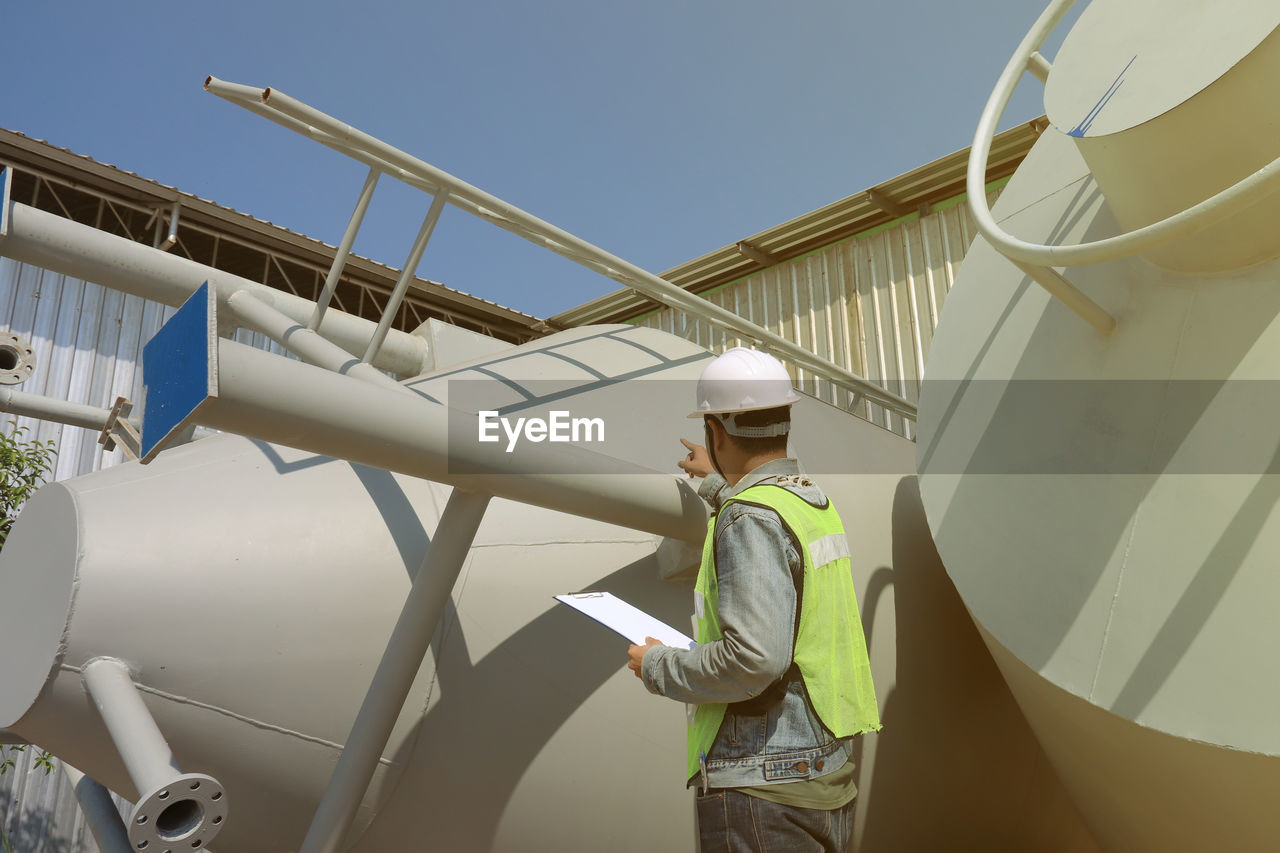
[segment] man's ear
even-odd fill
[[[717,449],[721,447],[727,434],[722,423],[715,417],[705,416],[704,421],[708,435],[709,443],[712,449]]]

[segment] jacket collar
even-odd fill
[[[751,487],[775,478],[803,473],[798,460],[794,458],[789,457],[769,461],[758,466],[746,474],[733,488],[730,495],[735,496]]]

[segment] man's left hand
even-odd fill
[[[642,646],[638,645],[631,645],[628,649],[628,657],[629,659],[628,668],[634,672],[637,678],[641,678],[641,667],[644,654],[652,647],[665,645],[652,637],[646,637],[646,644]]]

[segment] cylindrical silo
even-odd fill
[[[127,464],[45,488],[31,501],[0,559],[0,600],[25,602],[16,619],[0,622],[0,659],[0,727],[38,743],[128,797],[137,792],[83,684],[81,669],[96,657],[123,661],[183,772],[208,774],[226,788],[229,812],[214,849],[268,853],[298,849],[411,584],[451,492],[446,486],[250,438],[224,434],[164,451],[149,465]],[[606,589],[682,629],[689,625],[695,546],[502,498],[491,501],[349,838],[349,850],[693,850],[693,809],[683,778],[684,706],[646,693],[625,666],[626,642],[552,600],[555,593]],[[1096,850],[1045,761],[938,563],[920,508],[910,441],[824,403],[806,397],[796,407],[792,448],[843,511],[886,730],[860,744],[857,838],[861,850],[939,849],[956,843],[1086,853]],[[598,454],[676,476],[681,436],[701,441],[700,424],[688,419],[696,378],[711,354],[676,337],[644,327],[580,328],[408,381],[411,390],[438,405],[545,417],[557,410],[605,421],[605,442],[577,442]]]
[[[1252,205],[1214,211],[1215,224],[1135,256],[1066,269],[1064,276],[1117,320],[1114,332],[1101,335],[979,237],[967,257],[934,339],[921,399],[917,461],[925,509],[942,561],[1042,744],[1103,849],[1119,851],[1263,850],[1280,845],[1280,820],[1270,802],[1280,791],[1280,664],[1272,652],[1280,530],[1273,513],[1280,490],[1280,394],[1280,245],[1274,226],[1280,194],[1259,195]],[[1081,15],[1053,62],[1045,93],[1050,126],[1010,181],[993,212],[999,227],[1023,242],[1061,246],[1097,241],[1174,216],[1261,170],[1280,154],[1280,109],[1273,93],[1280,63],[1280,6],[1264,2],[1215,3],[1096,0]]]

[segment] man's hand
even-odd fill
[[[634,645],[629,646],[628,651],[628,657],[629,659],[628,668],[634,672],[637,678],[641,678],[641,667],[644,654],[652,647],[665,645],[652,637],[646,637],[646,643],[644,646]]]
[[[691,477],[705,477],[713,470],[709,454],[704,447],[681,438],[681,442],[689,452],[684,459],[678,461],[677,465]]]

